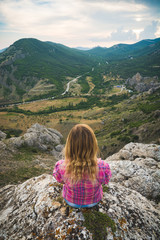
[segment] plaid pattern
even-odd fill
[[[103,195],[102,184],[108,184],[109,181],[111,177],[111,171],[109,165],[104,161],[100,159],[98,159],[98,164],[99,170],[97,178],[97,182],[94,184],[86,178],[75,184],[71,184],[69,180],[64,178],[65,169],[64,160],[61,160],[57,162],[53,171],[53,175],[57,181],[63,184],[62,196],[68,201],[75,204],[82,205],[86,205],[99,202],[102,198]]]

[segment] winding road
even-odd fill
[[[75,82],[83,75],[79,76],[73,79],[67,83],[67,87],[66,90],[60,95],[65,95],[69,90],[70,84],[73,82]]]
[[[54,96],[52,97],[41,99],[31,101],[27,101],[18,103],[10,104],[5,104],[1,106],[0,107],[1,107],[16,106],[28,103],[30,103],[46,100],[50,100],[56,98]],[[65,91],[61,94],[63,96],[64,95],[69,91],[70,85],[72,82],[75,82],[81,77],[83,76],[81,75],[79,76],[78,76],[67,83],[67,87]]]

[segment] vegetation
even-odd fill
[[[37,157],[43,156],[43,153],[38,150],[34,147],[22,146],[19,150],[13,153],[13,155],[8,154],[10,155],[3,156],[3,159],[0,159],[1,161],[0,183],[0,186],[3,186],[7,184],[15,184],[23,182],[28,179],[42,174],[45,173],[51,173],[55,160],[50,156],[44,156],[45,159],[49,159],[45,161],[47,161],[48,169],[46,169],[40,165],[36,159],[37,159]]]
[[[111,228],[113,235],[116,230],[116,226],[113,220],[106,214],[93,210],[85,210],[87,211],[83,212],[84,218],[85,218],[84,225],[93,235],[93,240],[102,240],[106,238],[107,234],[107,228]]]
[[[139,72],[144,76],[156,76],[160,77],[159,57],[159,51],[160,39],[156,39],[151,41],[142,41],[138,43],[130,45],[122,44],[109,48],[100,48],[100,47],[87,51],[82,51],[69,48],[63,45],[50,42],[42,42],[36,39],[22,39],[17,41],[5,51],[0,54],[0,62],[2,70],[8,76],[4,85],[2,94],[5,100],[10,99],[14,101],[28,98],[32,100],[51,97],[60,95],[64,91],[64,87],[67,82],[66,77],[74,77],[78,75],[82,76],[78,81],[81,87],[81,94],[88,94],[90,87],[88,82],[85,78],[90,77],[92,80],[92,84],[95,86],[91,94],[107,94],[116,85],[124,84],[125,80]],[[32,95],[27,96],[28,91],[33,88],[39,81],[47,79],[47,84],[51,84],[55,86],[54,89],[50,89],[46,92],[45,88],[42,87],[40,92],[33,91]],[[107,82],[103,77],[107,75]]]

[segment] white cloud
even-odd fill
[[[160,24],[160,22],[156,21],[152,21],[152,24],[146,26],[142,32],[140,34],[139,38],[141,39],[145,39],[149,38],[153,39],[157,37],[156,36],[158,28],[158,24]]]
[[[109,1],[101,0],[0,0],[0,22],[2,27],[0,33],[0,45],[6,44],[4,41],[6,35],[7,39],[10,32],[12,36],[25,36],[34,37],[42,40],[46,40],[63,43],[69,46],[87,46],[92,47],[99,44],[107,45],[120,41],[134,42],[139,35],[143,36],[147,36],[147,26],[153,21],[157,21],[158,15],[154,15],[150,6],[150,8],[143,2],[139,0],[129,0],[131,1],[123,0],[119,1],[117,0]],[[158,27],[156,32],[154,32],[155,36],[158,36],[159,32]],[[140,34],[140,32],[143,28],[146,35]],[[15,39],[11,38],[10,41]]]
[[[111,35],[107,40],[122,41],[136,41],[136,35],[132,30],[128,30],[126,31],[122,29],[124,28],[119,28],[121,29],[117,29],[114,33],[113,31]]]

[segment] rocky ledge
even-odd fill
[[[79,210],[72,208],[67,208],[61,196],[62,185],[56,182],[51,175],[46,174],[30,179],[23,183],[18,185],[10,185],[6,186],[0,190],[1,195],[0,202],[1,209],[0,216],[0,240],[28,240],[35,239],[39,240],[64,239],[93,239],[98,240],[102,239],[113,240],[155,240],[159,239],[160,233],[160,214],[158,202],[158,198],[160,190],[159,185],[159,178],[160,174],[159,165],[160,146],[151,144],[147,144],[129,143],[116,154],[105,160],[109,162],[113,175],[112,180],[108,187],[104,187],[104,195],[102,200],[99,205],[99,211],[91,210]]]
[[[39,150],[51,153],[54,157],[58,159],[59,155],[60,155],[63,148],[64,147],[62,143],[63,141],[63,137],[61,133],[56,130],[51,128],[47,128],[44,126],[37,123],[33,125],[32,125],[23,136],[17,137],[13,137],[4,141],[6,134],[0,131],[0,140],[1,138],[0,145],[0,149],[5,150],[3,151],[10,149],[8,150],[13,151],[23,146],[26,146],[38,149]]]

